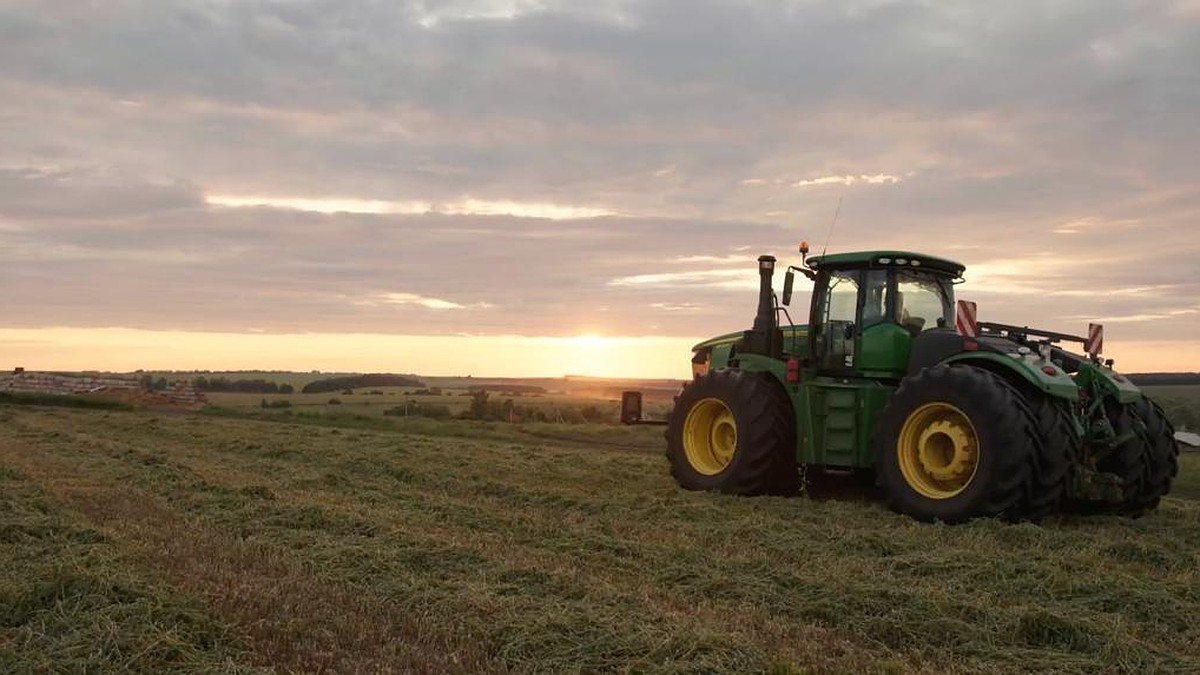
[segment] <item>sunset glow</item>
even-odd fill
[[[1,368],[24,367],[29,370],[95,370],[98,364],[113,371],[152,370],[279,370],[345,372],[395,372],[431,375],[465,375],[507,377],[558,377],[568,375],[609,377],[681,378],[690,376],[690,347],[701,338],[570,336],[566,337],[480,336],[425,336],[369,334],[286,334],[149,331],[120,328],[50,328],[42,329],[0,329],[0,351],[8,361]]]
[[[568,375],[643,378],[690,378],[690,348],[703,337],[642,337],[586,335],[561,337],[489,336],[426,336],[371,334],[309,334],[219,333],[137,330],[122,328],[48,328],[44,329],[0,329],[0,351],[8,361],[1,368],[24,367],[30,370],[90,370],[101,364],[112,371],[153,370],[320,370],[330,372],[369,372],[382,371],[436,375],[465,375],[507,377],[558,377]],[[1115,359],[1119,368],[1127,372],[1171,371],[1177,362],[1200,363],[1200,348],[1186,340],[1147,343],[1106,337],[1106,356]]]

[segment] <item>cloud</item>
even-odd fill
[[[1125,228],[1137,227],[1142,224],[1142,220],[1131,218],[1116,220],[1107,220],[1093,216],[1067,220],[1050,231],[1056,234],[1078,234],[1085,231],[1093,231],[1102,229]]]
[[[270,197],[266,196],[246,197],[223,195],[205,195],[206,202],[212,206],[237,208],[254,206],[289,209],[327,214],[342,213],[373,214],[416,214],[433,212],[431,203],[415,201],[405,202],[328,197]]]
[[[599,2],[472,0],[448,2],[133,0],[121,4],[8,2],[0,12],[0,286],[0,308],[9,326],[128,326],[141,329],[391,332],[556,335],[703,335],[745,327],[754,310],[758,253],[794,262],[796,241],[830,242],[830,250],[913,249],[960,258],[969,267],[961,295],[981,297],[981,317],[1068,330],[1085,317],[1170,316],[1171,320],[1125,321],[1110,339],[1165,340],[1200,332],[1200,316],[1175,312],[1200,294],[1197,274],[1200,158],[1192,151],[1199,98],[1200,22],[1191,3],[1059,3],[966,7],[934,3],[868,1],[784,3],[660,0]]]
[[[642,274],[616,278],[608,282],[610,286],[655,286],[659,287],[700,286],[722,287],[731,283],[742,285],[748,275],[744,270],[730,269],[713,269],[684,272]]]
[[[792,183],[792,187],[807,187],[827,185],[840,185],[849,186],[861,183],[870,185],[893,184],[900,182],[901,177],[887,174],[875,174],[871,175],[859,174],[857,175],[832,175],[803,180]]]
[[[453,215],[504,215],[555,220],[587,218],[615,215],[613,211],[589,207],[542,203],[525,203],[503,200],[482,200],[467,198],[443,204],[437,204],[417,200],[401,201],[374,200],[339,197],[293,197],[206,195],[206,203],[215,206],[239,208],[244,207],[268,207],[328,214],[344,213],[381,215],[386,214],[418,214],[437,213]]]
[[[464,305],[436,298],[430,298],[411,293],[405,293],[389,292],[381,295],[382,301],[387,303],[403,305],[408,304],[421,306],[426,308],[438,310],[459,309],[465,309]]]
[[[436,212],[455,215],[504,215],[555,220],[582,219],[616,215],[615,211],[602,208],[545,203],[525,203],[507,200],[484,200],[468,198],[435,207]]]
[[[76,217],[94,219],[125,218],[171,210],[195,208],[202,205],[199,189],[184,179],[156,179],[102,166],[64,166],[48,164],[0,167],[0,216],[21,219]]]

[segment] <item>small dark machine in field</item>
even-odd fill
[[[1091,325],[1087,338],[1025,327],[975,321],[974,303],[955,301],[954,288],[966,269],[960,263],[924,254],[894,251],[843,253],[807,258],[808,246],[801,244],[802,264],[788,268],[779,298],[772,288],[775,258],[759,257],[760,290],[756,315],[751,329],[710,339],[693,347],[693,380],[680,392],[666,425],[667,455],[673,476],[683,488],[745,495],[794,493],[800,488],[803,473],[858,474],[877,483],[892,508],[924,521],[959,522],[978,517],[1036,521],[1057,510],[1137,516],[1156,507],[1177,473],[1178,452],[1171,425],[1161,409],[1101,357],[1102,327]],[[797,271],[814,282],[807,325],[793,325],[787,311]],[[629,421],[640,420],[640,412],[631,408],[622,415]],[[1079,343],[1078,354],[1062,346]]]

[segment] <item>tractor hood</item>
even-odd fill
[[[697,344],[692,348],[693,354],[692,362],[694,375],[701,374],[711,369],[720,369],[728,366],[731,360],[736,359],[742,345],[745,331],[716,336]],[[781,328],[784,356],[804,358],[808,350],[808,328],[805,324],[797,326],[786,326]]]
[[[694,352],[706,349],[710,349],[717,346],[724,345],[734,344],[738,342],[743,338],[743,331],[739,331],[714,337],[694,345],[691,349]]]
[[[734,345],[742,341],[744,330],[717,336],[696,344],[690,349],[694,352],[705,350],[710,350],[716,347]],[[785,345],[790,345],[797,340],[801,340],[807,336],[808,325],[795,325],[793,326],[781,326]]]

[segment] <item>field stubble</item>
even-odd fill
[[[1196,456],[1185,457],[1181,498],[1168,498],[1158,512],[1141,520],[1061,518],[1040,526],[976,522],[959,527],[921,526],[872,503],[782,498],[742,499],[679,491],[667,476],[656,431],[582,427],[545,438],[463,421],[361,429],[188,415],[0,408],[0,670],[39,669],[54,665],[77,670],[300,671],[839,671],[1177,671],[1200,671],[1200,503],[1192,501]]]

